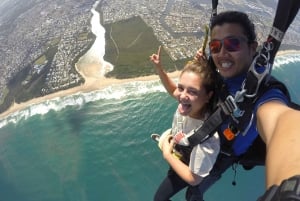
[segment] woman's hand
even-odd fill
[[[152,54],[150,57],[150,59],[155,65],[160,67],[161,66],[160,55],[161,50],[161,46],[159,46],[157,54]]]
[[[167,136],[164,140],[162,144],[162,150],[164,158],[167,158],[168,156],[172,156],[173,150],[175,144],[173,138],[172,134],[171,136],[170,134],[169,136]]]
[[[177,133],[174,137],[174,142],[177,144],[185,146],[189,146],[189,142],[186,134],[182,132]]]

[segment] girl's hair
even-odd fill
[[[202,84],[205,90],[207,94],[212,91],[213,92],[213,96],[208,103],[201,111],[202,114],[205,114],[207,112],[212,112],[213,108],[214,108],[215,104],[214,98],[216,93],[215,92],[216,85],[215,84],[215,74],[212,69],[208,66],[208,64],[207,60],[204,60],[204,59],[200,61],[192,60],[194,61],[189,61],[184,67],[180,75],[180,77],[185,72],[192,72],[199,76],[202,80]]]
[[[247,14],[242,12],[236,11],[227,11],[220,13],[212,18],[211,25],[211,29],[217,25],[222,25],[225,23],[234,23],[239,25],[243,28],[245,36],[246,34],[248,41],[248,43],[250,43],[256,41],[256,36],[255,27],[253,23],[249,18]]]

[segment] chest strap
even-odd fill
[[[212,114],[204,123],[201,128],[195,129],[195,133],[188,138],[189,142],[192,146],[201,143],[213,135],[215,131],[219,128],[224,121],[231,119],[237,128],[237,131],[246,131],[249,124],[249,120],[253,120],[252,110],[249,113],[248,105],[256,101],[261,86],[266,84],[269,80],[274,59],[286,31],[296,15],[297,15],[300,5],[300,0],[279,0],[278,3],[272,29],[263,47],[252,63],[247,74],[247,77],[242,87],[242,90],[236,94],[234,98],[232,96],[228,96],[225,101],[222,102]],[[217,5],[217,1],[215,1],[215,8]]]

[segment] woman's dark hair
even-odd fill
[[[227,11],[220,13],[212,18],[211,25],[211,29],[217,25],[222,25],[225,23],[234,23],[239,25],[243,28],[244,32],[245,35],[247,36],[249,44],[250,43],[256,41],[256,36],[255,27],[253,23],[249,18],[247,14],[242,12],[236,11]]]

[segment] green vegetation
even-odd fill
[[[32,74],[31,70],[32,68],[32,64],[27,66],[10,80],[8,84],[8,89],[9,93],[7,93],[3,102],[0,107],[0,112],[4,111],[14,102],[18,103],[23,102],[42,95],[41,90],[45,85],[45,81],[46,75],[49,71],[51,62],[53,58],[57,51],[57,46],[53,46],[48,48],[47,52],[46,52],[36,60],[32,63],[37,64],[45,64],[46,59],[48,61],[42,71],[38,74]]]
[[[46,60],[47,60],[45,55],[43,55],[39,57],[34,63],[34,64],[39,65],[45,64]]]
[[[114,77],[120,79],[151,75],[155,73],[153,65],[149,60],[149,56],[156,52],[157,52],[159,45],[161,45],[154,35],[151,27],[147,26],[145,22],[139,17],[136,17],[118,22],[111,24],[105,26],[106,32],[106,49],[105,60],[108,61],[114,65],[114,70],[108,73],[106,77]],[[162,61],[165,68],[167,72],[172,72],[179,68],[175,66],[182,66],[181,64],[186,62],[184,61],[173,62],[167,53],[162,49],[161,56]]]
[[[1,106],[4,102],[5,98],[3,97],[6,97],[9,92],[8,88],[7,87],[3,90],[2,94],[3,92],[3,96],[0,100],[0,104]]]
[[[83,33],[79,34],[78,39],[79,41],[83,41],[87,40],[89,35],[88,36],[88,32]]]
[[[61,39],[57,37],[46,43],[46,51],[34,61],[27,66],[10,80],[8,84],[7,89],[5,92],[4,98],[0,100],[0,113],[3,112],[9,108],[13,102],[19,103],[27,101],[33,98],[45,95],[41,93],[41,89],[47,87],[45,83],[46,76],[50,69],[51,64],[55,55],[57,52],[58,45]],[[92,46],[95,36],[91,33],[87,32],[79,34],[79,39],[89,38],[92,39],[89,46],[88,45],[87,50]],[[33,65],[45,65],[41,71],[37,74],[32,72]],[[86,53],[84,51],[76,57],[73,61],[71,65],[75,67],[75,64],[82,55]],[[83,83],[84,79],[79,75],[82,79],[78,83],[68,86],[69,88],[74,87]],[[70,73],[78,73],[75,68],[71,68]]]
[[[154,35],[151,27],[147,26],[145,22],[139,17],[135,17],[130,19],[111,24],[105,25],[106,33],[106,49],[105,60],[108,61],[114,65],[114,70],[110,72],[105,76],[110,77],[114,77],[119,79],[132,78],[142,76],[153,75],[155,72],[153,65],[149,60],[149,56],[156,52],[157,52],[159,45],[161,45]],[[13,102],[19,103],[29,100],[33,98],[42,96],[41,90],[45,85],[45,79],[48,72],[49,72],[51,63],[57,51],[57,47],[61,39],[58,37],[53,39],[46,44],[47,50],[32,63],[26,67],[13,78],[9,83],[5,92],[5,97],[0,102],[0,113],[8,109]],[[166,71],[171,72],[182,68],[188,59],[177,61],[172,61],[168,54],[162,49],[161,54],[162,63]],[[79,34],[77,40],[83,40],[87,38],[95,38],[95,36],[90,32]],[[39,74],[32,73],[32,67],[34,64],[41,65],[45,65]],[[83,52],[74,59],[71,65],[74,66],[78,59],[86,52]],[[84,82],[83,78],[79,83],[68,87],[73,87]],[[73,73],[77,73],[75,68],[70,71]],[[86,49],[88,50],[93,43]]]

